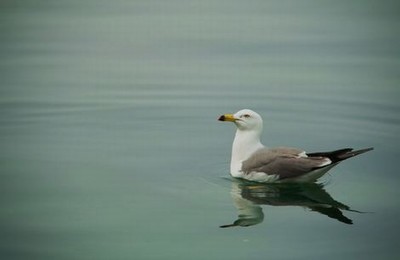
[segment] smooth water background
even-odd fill
[[[396,259],[399,243],[399,175],[397,167],[400,99],[400,32],[399,5],[397,1],[186,1],[6,1],[0,3],[0,123],[0,202],[0,254],[2,259],[354,259]],[[345,162],[333,169],[323,180],[327,192],[336,200],[364,213],[344,212],[355,224],[348,225],[301,207],[263,205],[264,222],[248,227],[218,228],[234,221],[238,215],[231,192],[233,183],[228,174],[231,144],[235,126],[215,121],[220,114],[237,111],[242,108],[252,108],[264,116],[263,142],[270,146],[284,145],[304,148],[309,151],[330,150],[349,146],[359,148],[373,146],[376,150]]]

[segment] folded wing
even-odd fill
[[[329,152],[307,153],[307,154],[302,150],[294,148],[279,147],[270,149],[264,148],[259,150],[242,163],[242,170],[245,175],[254,172],[260,172],[269,175],[278,175],[280,180],[291,178],[295,178],[303,176],[315,170],[327,167],[332,167],[341,161],[353,157],[374,149],[372,148],[368,148],[354,151],[352,148],[346,148]]]
[[[306,157],[304,151],[293,148],[277,148],[269,149],[265,148],[257,151],[249,158],[242,163],[242,170],[245,174],[249,174],[253,172],[261,172],[270,175],[278,175],[279,179],[294,178],[299,177],[310,172],[310,171],[330,165],[332,162],[329,158],[321,156]]]

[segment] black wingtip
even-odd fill
[[[360,150],[359,151],[367,152],[375,149],[373,148],[375,147],[371,147],[367,148]]]
[[[356,156],[374,149],[373,147],[357,150],[353,150],[352,148],[348,148],[332,151],[330,152],[310,153],[306,154],[310,157],[328,157],[334,163],[345,160],[352,157]]]
[[[338,155],[338,158],[342,160],[344,160],[348,158],[356,156],[364,153],[370,151],[374,149],[373,147],[369,147],[369,148],[362,149],[353,151],[347,152],[343,154]]]

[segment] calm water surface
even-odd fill
[[[337,259],[396,259],[399,242],[399,174],[395,164],[399,155],[400,67],[398,3],[393,1],[189,1],[3,1],[0,5],[1,26],[0,58],[0,170],[1,183],[0,196],[1,259]],[[270,146],[284,145],[300,147],[312,151],[337,149],[349,146],[359,148],[373,146],[376,150],[340,164],[317,185],[266,186],[232,180],[228,173],[234,126],[217,122],[218,115],[250,107],[264,116],[263,142]]]

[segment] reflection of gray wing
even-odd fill
[[[333,199],[328,192],[323,189],[323,185],[312,183],[306,183],[308,184],[274,185],[246,184],[241,185],[241,196],[245,199],[259,205],[286,206],[301,206],[347,224],[352,224],[352,220],[346,217],[341,210],[347,210],[352,211],[349,206],[346,205]]]
[[[252,172],[262,172],[268,175],[279,175],[280,179],[299,177],[313,170],[330,164],[331,162],[327,157],[305,157],[299,156],[304,152],[293,148],[281,148],[269,149],[265,148],[259,150],[256,152],[242,164],[242,169],[245,174],[248,174]]]

